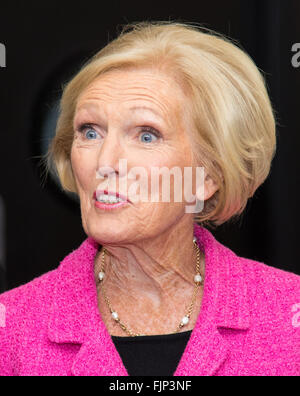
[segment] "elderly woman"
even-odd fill
[[[0,331],[0,375],[66,376],[159,375],[191,376],[214,375],[300,375],[300,338],[298,312],[300,277],[237,255],[215,239],[208,227],[215,227],[239,216],[245,208],[248,200],[268,176],[276,145],[276,132],[274,115],[263,77],[251,59],[231,41],[216,33],[187,24],[170,22],[132,24],[91,59],[64,89],[56,134],[47,154],[49,169],[55,169],[64,189],[78,194],[86,240],[63,260],[57,269],[0,296],[0,301],[5,314]],[[156,168],[174,171],[168,183],[161,173],[154,177]],[[162,190],[170,187],[171,200],[164,199]],[[184,194],[174,168],[183,178]]]

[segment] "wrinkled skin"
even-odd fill
[[[111,304],[123,322],[133,331],[144,334],[167,334],[175,331],[191,302],[194,288],[193,278],[196,271],[196,255],[193,243],[193,215],[185,212],[185,202],[149,202],[131,203],[122,208],[108,212],[95,207],[93,197],[96,188],[106,189],[108,176],[103,173],[103,179],[96,179],[97,170],[110,166],[116,179],[116,191],[127,195],[127,191],[119,190],[119,181],[127,177],[118,167],[119,159],[127,159],[127,171],[136,166],[143,166],[149,175],[152,166],[173,168],[177,166],[182,169],[193,165],[192,146],[188,131],[190,127],[185,106],[187,100],[182,89],[170,77],[159,71],[152,69],[111,71],[99,77],[81,93],[78,99],[74,120],[74,139],[71,152],[71,162],[80,198],[82,221],[85,232],[106,248],[109,253],[106,257],[105,266],[106,275],[104,283],[106,292]],[[122,336],[127,335],[111,317],[109,310],[98,287],[99,310],[110,334]],[[189,324],[181,330],[186,331],[193,328],[201,307],[202,289],[201,287]],[[206,174],[204,200],[209,199],[218,189]],[[100,270],[101,256],[97,255],[95,259],[95,277]],[[154,128],[161,133],[158,137],[142,129],[146,126]],[[77,129],[84,123],[93,124],[82,133]],[[141,109],[131,110],[132,106],[145,107],[151,110]],[[204,253],[201,257],[201,270],[204,271]],[[129,187],[133,180],[128,180]]]

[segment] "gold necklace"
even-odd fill
[[[193,241],[197,256],[196,270],[196,274],[194,278],[195,287],[193,295],[192,302],[187,311],[187,313],[182,319],[179,325],[175,331],[175,334],[179,332],[183,326],[186,326],[189,322],[190,317],[192,313],[196,299],[197,293],[200,286],[203,285],[203,278],[200,272],[200,250],[198,246],[196,238],[194,238]],[[131,336],[142,336],[145,334],[138,334],[131,331],[120,319],[118,314],[112,307],[106,295],[103,283],[105,276],[104,266],[105,264],[105,253],[107,252],[105,248],[103,248],[102,257],[102,263],[101,270],[99,274],[99,279],[101,286],[104,298],[111,313],[112,318],[116,321],[125,332]]]

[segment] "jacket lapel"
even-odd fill
[[[99,245],[92,238],[87,238],[78,249],[69,254],[62,262],[58,269],[58,277],[52,300],[51,311],[48,324],[48,336],[51,341],[59,344],[70,343],[82,345],[76,355],[71,370],[73,375],[78,376],[89,376],[128,375],[120,356],[114,345],[112,340],[101,317],[98,307],[96,283],[94,275],[94,259]]]
[[[227,359],[229,351],[229,347],[227,343],[220,334],[217,328],[211,328],[205,329],[203,326],[202,331],[197,331],[191,336],[184,353],[174,374],[174,376],[213,376],[219,368]]]
[[[208,230],[195,224],[195,235],[201,248],[205,253],[205,277],[204,290],[201,309],[197,321],[183,355],[174,374],[176,376],[211,376],[216,374],[221,365],[225,362],[230,352],[229,345],[224,336],[219,331],[224,328],[244,331],[248,329],[250,325],[250,318],[245,275],[239,258],[236,254],[216,240],[212,234]]]
[[[116,349],[108,333],[106,337],[106,330],[94,337],[91,337],[84,342],[75,358],[72,368],[72,374],[75,376],[128,376],[128,373],[117,350]]]

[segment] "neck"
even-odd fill
[[[105,287],[111,301],[117,304],[121,301],[127,301],[133,304],[149,303],[157,308],[167,304],[176,305],[187,295],[194,286],[194,276],[196,272],[196,263],[197,257],[193,242],[194,223],[185,221],[175,225],[162,234],[152,238],[121,246],[103,246],[107,251],[104,264],[105,278]],[[97,278],[102,266],[102,249],[96,257],[95,264],[95,274]],[[200,270],[203,274],[203,264]]]

